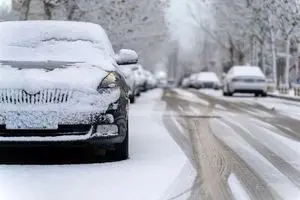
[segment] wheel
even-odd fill
[[[255,97],[259,97],[259,93],[255,93]]]
[[[261,95],[263,97],[267,97],[267,93],[266,92],[262,92]]]
[[[228,92],[228,96],[233,96],[234,93],[230,92]]]
[[[228,96],[228,93],[223,90],[223,96]]]
[[[128,125],[128,120],[122,119],[121,119],[117,121],[117,123],[119,126],[119,127],[120,132],[124,132],[124,134],[126,134],[124,141],[121,143],[114,144],[114,146],[113,150],[108,150],[106,154],[111,158],[116,161],[119,161],[127,159],[129,156],[129,147],[128,149],[129,143]]]
[[[136,95],[138,98],[141,94],[140,90],[138,90],[136,94]]]
[[[129,96],[130,102],[131,104],[135,103],[135,94],[134,96],[133,94]]]

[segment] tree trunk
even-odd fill
[[[261,47],[261,67],[264,73],[266,73],[265,64],[265,58],[264,53],[265,49],[264,46],[264,41],[263,41],[260,43]]]
[[[296,76],[296,82],[298,80],[299,74],[299,54],[297,50],[296,57],[296,61],[295,66],[296,70],[295,68]]]
[[[278,85],[277,74],[277,58],[276,53],[275,38],[275,32],[274,34],[273,30],[271,30],[271,41],[272,57],[272,62],[274,81],[276,85]]]
[[[290,43],[291,45],[290,40],[290,36],[287,36],[286,41],[286,53],[285,51],[286,56],[286,60],[285,65],[286,63],[285,70],[285,84],[289,85],[289,77],[290,61]]]

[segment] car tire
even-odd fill
[[[130,95],[129,99],[131,104],[135,103],[135,96],[134,95]]]
[[[254,97],[259,97],[260,94],[258,93],[253,94],[256,96]]]
[[[223,96],[228,96],[228,93],[223,90]]]
[[[139,89],[138,92],[137,91],[136,95],[138,98],[141,94],[141,93]]]
[[[262,92],[261,95],[263,97],[267,97],[267,93],[266,92]]]
[[[128,120],[121,119],[117,122],[119,125],[121,130],[122,128],[126,135],[125,138],[122,143],[120,143],[114,144],[114,149],[112,150],[108,150],[108,152],[106,154],[115,161],[119,161],[128,159],[129,155],[129,142],[128,125]]]

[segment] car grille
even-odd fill
[[[62,89],[44,89],[40,91],[32,93],[29,93],[28,91],[21,89],[0,89],[0,103],[3,104],[54,104],[65,103],[69,101],[71,99],[73,92],[72,90]]]
[[[17,137],[28,136],[26,137],[35,136],[40,136],[44,137],[49,136],[53,136],[72,135],[83,135],[87,134],[90,130],[92,126],[90,125],[80,124],[76,124],[78,125],[58,125],[58,129],[52,130],[52,129],[32,130],[22,129],[18,130],[6,129],[6,125],[0,125],[0,137]]]

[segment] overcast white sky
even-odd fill
[[[0,0],[0,4],[4,3],[7,4],[11,4],[11,0]]]
[[[198,40],[202,38],[201,35],[201,31],[195,20],[190,13],[191,11],[191,7],[187,6],[189,1],[177,0],[171,0],[171,4],[169,9],[167,11],[166,16],[170,26],[170,30],[172,34],[173,38],[173,39],[178,40],[182,48],[188,51],[194,49],[194,44],[195,46]],[[201,6],[192,4],[192,8],[193,7],[195,12],[193,13],[197,14],[200,13],[200,15],[203,15],[199,11],[200,8],[201,10]],[[199,16],[199,18],[202,18],[202,16]]]

